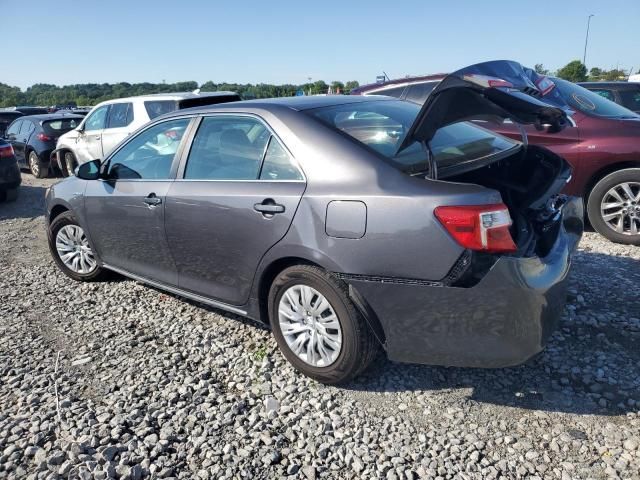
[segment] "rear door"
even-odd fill
[[[257,265],[264,254],[286,234],[305,188],[304,178],[291,154],[273,132],[261,119],[247,115],[224,115],[204,116],[199,126],[187,156],[186,150],[178,178],[168,191],[165,221],[168,243],[176,263],[181,288],[234,305],[243,305],[247,300]]]
[[[130,126],[134,120],[133,104],[130,102],[123,102],[121,103],[115,103],[110,106],[105,126],[102,135],[102,150],[105,157],[124,139],[132,132]]]
[[[110,105],[103,105],[91,113],[86,119],[83,124],[82,129],[76,139],[76,146],[74,150],[78,163],[84,163],[91,160],[104,158],[102,144],[102,137],[108,114]]]
[[[101,259],[108,265],[142,277],[169,285],[177,286],[176,268],[168,248],[165,232],[165,205],[166,195],[175,177],[177,165],[174,161],[181,146],[182,139],[191,119],[180,118],[167,120],[153,125],[142,131],[116,151],[108,160],[108,172],[105,180],[88,181],[84,196],[85,213],[91,237]]]

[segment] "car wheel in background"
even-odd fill
[[[618,243],[640,245],[640,167],[616,171],[606,176],[595,185],[588,198],[587,211],[590,223],[596,231],[612,241]]]
[[[77,164],[75,157],[73,153],[68,151],[64,153],[62,169],[65,170],[61,173],[66,177],[74,175],[74,171]]]
[[[32,175],[37,178],[44,178],[48,176],[48,164],[41,162],[36,152],[31,150],[28,157],[28,163],[29,169]]]
[[[343,383],[358,375],[368,367],[379,352],[379,344],[367,323],[349,298],[347,285],[329,273],[315,266],[301,265],[287,268],[274,280],[269,293],[269,316],[272,329],[278,345],[289,362],[302,373],[323,383],[330,384]]]
[[[96,257],[85,233],[71,212],[67,211],[55,218],[48,229],[48,241],[50,250],[57,265],[67,276],[80,281],[89,281],[98,280],[105,276],[106,271],[99,266]]]

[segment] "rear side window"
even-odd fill
[[[106,128],[113,128],[124,127],[130,124],[133,120],[132,109],[133,111],[133,105],[130,103],[115,103],[117,104],[112,104],[109,112],[109,116]]]
[[[636,111],[640,111],[640,89],[636,90],[621,90],[618,92],[621,98],[622,105],[631,110]]]
[[[43,130],[49,134],[60,135],[69,131],[77,127],[83,119],[65,118],[61,119],[47,121],[43,123]]]
[[[606,89],[590,89],[590,90],[607,99],[611,101],[615,101],[615,97],[613,91]]]
[[[184,179],[211,180],[257,180],[261,163],[270,134],[263,123],[251,117],[235,116],[204,117],[193,142],[188,158],[184,175]]]
[[[145,108],[150,119],[153,119],[161,115],[177,110],[178,106],[176,101],[170,100],[157,100],[155,101],[145,101],[144,104]]]
[[[35,128],[35,127],[31,121],[24,120],[22,123],[22,128],[21,126],[20,133],[23,134],[28,134],[32,132]]]
[[[299,170],[294,164],[290,155],[273,135],[272,135],[267,149],[259,178],[262,180],[304,180]]]
[[[427,82],[418,84],[410,85],[405,99],[412,102],[420,104],[424,103],[431,92],[434,88],[437,82]]]

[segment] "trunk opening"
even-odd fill
[[[562,218],[561,210],[567,198],[559,193],[571,177],[571,168],[563,158],[542,147],[530,145],[519,152],[490,164],[482,166],[474,170],[440,179],[461,183],[472,183],[499,191],[505,204],[509,209],[513,223],[510,232],[518,250],[514,255],[519,256],[545,256],[556,241]]]

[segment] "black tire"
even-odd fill
[[[270,323],[276,340],[285,357],[296,369],[305,375],[325,384],[338,384],[347,382],[361,373],[371,364],[380,351],[380,345],[366,321],[349,298],[347,285],[329,273],[315,266],[299,265],[287,268],[275,279],[270,289],[268,301]],[[317,367],[309,364],[297,356],[288,345],[282,333],[278,319],[278,306],[282,297],[287,289],[298,284],[309,286],[321,293],[328,301],[336,314],[342,331],[342,345],[337,359],[331,364],[325,367]]]
[[[39,157],[35,151],[31,150],[28,155],[27,161],[30,172],[34,177],[39,178],[45,178],[48,176],[49,164],[41,161]]]
[[[589,194],[587,205],[587,212],[590,223],[596,231],[608,239],[616,243],[635,245],[640,245],[640,233],[636,234],[622,233],[618,232],[602,218],[601,209],[601,204],[608,191],[614,187],[623,183],[632,182],[640,184],[640,168],[631,168],[616,171],[606,176],[597,183]],[[628,207],[637,209],[634,213],[634,218],[638,219],[640,215],[640,206],[637,201]],[[634,219],[637,225],[639,221]]]
[[[72,212],[68,211],[56,217],[49,227],[48,232],[48,243],[51,254],[55,262],[62,272],[74,280],[87,282],[103,280],[107,277],[108,272],[100,266],[99,260],[95,269],[89,273],[78,273],[69,268],[62,260],[56,248],[56,237],[59,230],[68,225],[73,225],[80,227]]]
[[[77,167],[77,162],[74,154],[69,151],[65,151],[62,155],[62,174],[66,177],[73,176],[76,165]]]

